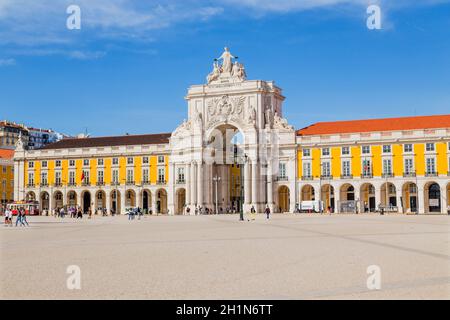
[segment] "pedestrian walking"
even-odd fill
[[[133,218],[134,213],[133,215],[133,210],[131,209],[129,209],[128,214],[128,218],[129,222],[131,220],[133,220],[134,216]]]
[[[8,226],[12,224],[11,220],[10,219],[10,214],[12,218],[12,213],[10,209],[6,208],[5,212],[4,210],[5,220],[5,226]]]
[[[267,220],[271,219],[270,218],[270,209],[268,205],[266,205],[265,211]]]
[[[29,225],[27,221],[25,209],[22,208],[21,210],[22,214],[21,213],[22,221],[22,225],[25,225],[25,223],[28,227]]]
[[[254,206],[252,206],[250,211],[251,213],[251,220],[256,220],[256,211]]]
[[[21,210],[18,210],[17,213],[16,223],[15,226],[17,227],[20,222],[21,227],[22,226],[26,225],[22,222],[22,214]]]

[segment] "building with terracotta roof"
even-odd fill
[[[128,207],[139,207],[146,212],[169,214],[189,214],[213,212],[263,210],[268,206],[273,212],[311,211],[349,213],[384,211],[403,213],[435,213],[446,214],[450,204],[450,115],[444,115],[328,122],[320,122],[296,131],[283,116],[283,92],[273,81],[247,80],[242,64],[227,62],[220,66],[217,61],[205,84],[191,86],[186,97],[187,105],[187,118],[171,133],[89,138],[65,139],[35,150],[28,150],[22,146],[16,150],[14,196],[16,200],[39,200],[42,211],[52,211],[63,206],[79,206],[84,211],[125,213]]]

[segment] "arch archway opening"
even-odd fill
[[[105,191],[101,190],[99,192],[98,190],[95,196],[95,209],[100,213],[102,213],[106,208],[106,195]]]
[[[232,124],[226,123],[217,126],[208,133],[208,145],[206,149],[205,167],[204,174],[208,183],[206,190],[205,206],[208,212],[241,212],[245,201],[244,196],[244,164],[247,158],[245,150],[245,137],[238,127]]]
[[[397,200],[397,192],[396,188],[394,184],[389,182],[387,183],[382,184],[380,191],[380,197],[381,205],[384,207],[398,207]]]
[[[89,211],[91,208],[92,203],[90,202],[92,201],[91,197],[91,193],[88,191],[84,191],[82,194],[82,209],[84,214],[89,213]]]
[[[447,207],[447,213],[450,214],[450,183],[448,183],[446,187],[446,191]]]
[[[357,201],[355,198],[355,190],[354,186],[348,183],[346,183],[340,187],[340,201],[338,205],[339,207],[339,212],[344,213],[356,213],[358,209]]]
[[[49,192],[43,191],[45,192],[41,192],[40,197],[40,205],[41,209],[40,212],[44,212],[48,213],[50,209],[50,195],[47,193]]]
[[[145,189],[145,190],[142,191],[142,208],[144,213],[146,214],[150,213],[151,205],[151,193],[150,191]]]
[[[76,207],[77,205],[77,195],[75,191],[69,191],[67,194],[67,202],[68,206],[72,207]]]
[[[408,182],[403,185],[402,190],[402,203],[403,211],[406,213],[417,213],[418,211],[418,192],[417,185],[412,182]]]
[[[176,191],[176,204],[175,208],[176,208],[175,214],[179,215],[184,214],[185,207],[186,203],[186,189],[182,188],[181,188]]]
[[[304,185],[301,189],[301,201],[314,201],[315,199],[315,193],[314,188],[310,185]]]
[[[441,206],[443,205],[441,202],[441,189],[438,183],[432,182],[431,182],[425,185],[425,211],[428,213],[436,213],[441,212]]]
[[[360,196],[361,208],[363,212],[375,212],[377,207],[376,201],[375,188],[372,184],[368,183],[366,183],[361,186],[360,191]]]
[[[54,204],[53,206],[58,209],[63,207],[63,193],[60,191],[56,191],[53,196],[54,200]]]
[[[289,212],[290,196],[290,191],[288,187],[286,186],[280,186],[278,189],[278,208],[280,213],[282,213]]]
[[[132,208],[136,207],[136,194],[134,190],[127,190],[126,193],[125,204],[126,208]]]
[[[321,186],[321,201],[323,201],[324,208],[328,211],[330,212],[334,212],[335,208],[335,199],[334,188],[331,184],[326,184]]]
[[[116,190],[112,190],[110,194],[110,198],[111,214],[113,215],[122,213],[121,212],[121,195],[120,191]]]
[[[167,193],[165,189],[160,189],[156,191],[156,213],[161,214],[166,214],[168,213],[167,208]]]
[[[26,196],[26,201],[36,201],[36,196],[34,192],[31,191],[27,193]]]

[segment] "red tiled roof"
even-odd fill
[[[392,118],[378,119],[358,120],[327,122],[321,122],[313,124],[297,131],[297,136],[320,135],[338,134],[351,133],[374,132],[389,131],[396,131],[420,129],[427,129],[450,128],[450,114],[448,115],[422,116],[410,117]]]
[[[39,150],[52,149],[83,148],[96,147],[119,146],[128,145],[141,145],[160,144],[164,144],[168,143],[171,133],[163,133],[159,134],[133,135],[118,136],[104,137],[82,138],[71,138],[63,139],[57,142],[44,146]]]
[[[12,159],[14,155],[14,150],[8,149],[0,149],[0,158],[5,159]]]

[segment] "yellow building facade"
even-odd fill
[[[13,157],[14,151],[6,149],[0,149],[0,202],[3,206],[7,203],[12,202],[14,198],[14,174]]]
[[[300,195],[299,201],[323,200],[325,210],[344,212],[370,212],[383,210],[407,213],[423,212],[447,213],[450,207],[449,197],[450,193],[450,150],[448,116],[434,116],[407,118],[353,121],[317,124],[298,131],[298,144],[302,147],[298,149],[297,176],[300,177],[298,187]],[[401,122],[389,130],[390,122]]]

